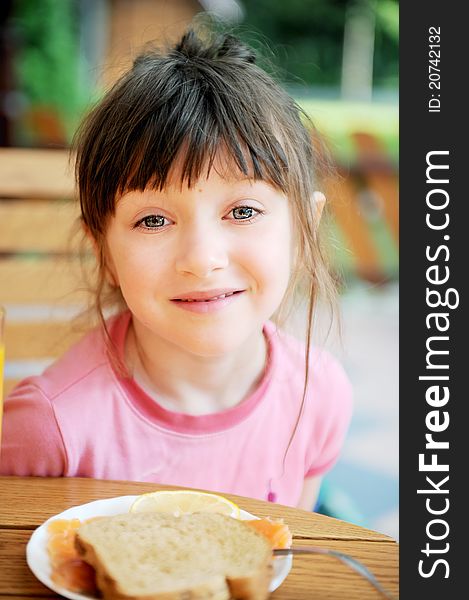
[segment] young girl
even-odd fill
[[[95,249],[99,268],[97,307],[103,325],[86,336],[40,376],[24,380],[6,400],[0,473],[20,475],[84,477],[155,482],[238,494],[311,509],[317,496],[320,478],[338,458],[351,415],[351,388],[342,368],[327,352],[309,348],[312,310],[320,293],[332,289],[316,234],[324,197],[315,192],[314,159],[310,135],[293,100],[256,64],[253,52],[231,35],[204,42],[190,30],[170,52],[143,54],[100,102],[82,126],[77,140],[77,175],[84,228]],[[284,309],[299,282],[310,294],[306,347],[279,329],[270,319]],[[121,309],[106,322],[102,316],[107,293]]]

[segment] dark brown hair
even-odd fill
[[[172,165],[178,160],[181,183],[193,185],[201,175],[209,172],[220,149],[245,176],[266,181],[286,194],[291,204],[297,247],[296,261],[289,293],[300,285],[309,298],[308,322],[306,332],[308,354],[313,313],[317,298],[321,294],[331,301],[334,294],[334,285],[328,271],[317,233],[318,216],[313,203],[313,192],[318,189],[319,153],[312,149],[320,143],[313,126],[300,108],[275,80],[257,65],[254,52],[232,35],[215,35],[204,41],[190,29],[177,45],[164,52],[153,50],[138,57],[131,68],[102,99],[86,119],[77,133],[75,144],[77,154],[76,171],[83,222],[94,240],[98,253],[97,309],[104,324],[102,313],[106,288],[106,263],[105,236],[107,220],[113,215],[117,198],[127,191],[165,188]]]

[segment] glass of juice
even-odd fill
[[[0,444],[1,446],[2,428],[3,406],[3,387],[4,371],[5,349],[4,337],[5,317],[5,311],[1,305],[0,307]]]

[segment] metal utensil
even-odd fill
[[[359,561],[347,554],[326,548],[305,546],[297,546],[292,548],[282,549],[273,549],[274,556],[298,555],[305,554],[318,554],[329,555],[339,560],[354,570],[370,582],[372,586],[386,598],[389,600],[396,600],[387,590],[386,591],[369,569]]]

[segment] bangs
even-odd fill
[[[82,215],[85,225],[98,236],[104,232],[108,217],[114,214],[116,199],[127,192],[149,188],[160,190],[177,183],[191,187],[200,179],[208,176],[212,168],[222,171],[221,176],[239,176],[253,180],[263,180],[286,194],[309,197],[312,178],[312,150],[309,135],[300,118],[301,109],[264,71],[255,65],[253,57],[236,41],[226,38],[218,45],[206,47],[191,34],[187,34],[179,46],[165,54],[156,52],[144,54],[135,61],[133,68],[116,83],[83,123],[76,136],[77,161],[76,170]]]
[[[208,176],[216,160],[226,175],[238,171],[247,178],[266,181],[285,192],[287,188],[287,176],[288,168],[286,155],[274,132],[267,115],[253,114],[249,108],[238,103],[239,99],[231,97],[228,89],[216,89],[205,81],[191,80],[189,92],[187,82],[182,82],[165,104],[146,116],[137,127],[127,133],[123,151],[126,157],[126,165],[118,171],[117,194],[135,190],[142,190],[148,187],[161,190],[177,178],[181,185],[193,186],[198,179]]]

